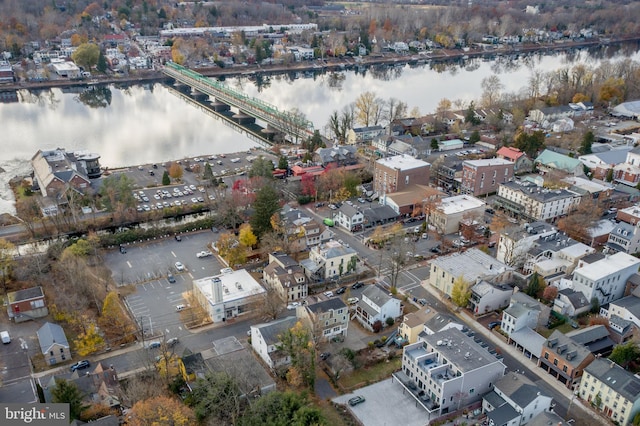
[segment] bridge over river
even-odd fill
[[[228,109],[232,107],[238,110],[238,122],[244,115],[258,119],[266,123],[269,129],[283,133],[285,138],[293,142],[297,142],[313,135],[314,127],[312,123],[300,114],[280,110],[276,107],[257,98],[251,97],[220,82],[209,78],[175,63],[167,62],[162,72],[179,83],[187,85],[198,92],[207,95],[216,101],[219,107]]]

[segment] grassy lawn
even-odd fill
[[[543,329],[539,331],[539,334],[546,338],[547,338],[552,334],[554,330],[558,330],[564,334],[569,333],[567,332],[573,331],[573,329],[569,323],[566,323],[552,329],[548,329],[544,328]]]
[[[367,384],[374,383],[389,377],[395,371],[401,369],[401,357],[397,357],[390,361],[384,361],[372,366],[356,370],[351,374],[342,376],[339,380],[340,386],[344,389],[349,390],[354,388],[357,386],[363,386]]]

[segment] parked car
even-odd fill
[[[85,369],[90,367],[90,362],[87,360],[81,360],[70,366],[70,370],[73,372],[77,370]]]
[[[344,294],[346,292],[346,288],[347,287],[343,286],[339,288],[338,288],[335,293],[339,295],[342,294]]]
[[[360,282],[357,282],[352,285],[352,289],[358,289],[364,286],[364,283]]]
[[[351,297],[347,299],[348,304],[353,305],[359,302],[359,298],[355,297]]]
[[[201,251],[196,254],[197,258],[203,258],[207,257],[212,256],[212,253],[209,251],[208,251],[204,250],[206,251]]]
[[[175,265],[176,270],[179,271],[184,271],[185,269],[184,265],[180,262],[176,262]]]
[[[418,299],[417,301],[421,306],[425,306],[427,304],[427,300],[423,298]]]
[[[171,274],[168,274],[167,279],[169,283],[175,283],[176,281],[175,277]]]
[[[348,400],[348,404],[351,406],[354,406],[359,404],[365,402],[365,398],[362,396],[358,395]]]
[[[149,349],[154,349],[159,348],[161,347],[161,343],[156,341],[155,342],[151,342],[147,347]]]
[[[179,242],[183,240],[182,239],[180,235],[176,235],[175,238],[175,240]]]
[[[179,312],[187,308],[186,307],[184,304],[180,304],[178,305],[177,305],[175,309],[176,309],[177,312]]]
[[[439,246],[435,246],[430,249],[431,252],[437,254],[441,254],[442,252]]]
[[[491,331],[492,330],[497,327],[500,326],[501,326],[501,321],[499,321],[489,322],[488,327]]]
[[[298,302],[293,302],[287,306],[287,309],[290,310],[295,310],[301,304]]]
[[[327,291],[323,293],[324,295],[325,296],[329,298],[333,297],[333,295],[334,295],[332,291]]]
[[[175,337],[168,339],[166,342],[167,346],[175,346],[179,341],[180,340],[176,337]]]

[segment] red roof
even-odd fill
[[[525,155],[525,153],[516,148],[504,146],[497,151],[497,156],[498,156],[505,159],[515,161]]]

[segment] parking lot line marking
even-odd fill
[[[166,330],[165,328],[166,334],[168,334],[170,333],[170,330],[167,328]]]
[[[126,262],[130,269],[131,267],[132,269],[132,266],[130,262],[130,261],[127,260]]]
[[[177,328],[181,331],[182,331],[182,327],[180,326]]]
[[[171,253],[175,259],[176,257],[177,259],[177,256],[172,250]]]
[[[188,274],[191,279],[194,279],[193,275],[189,272]]]

